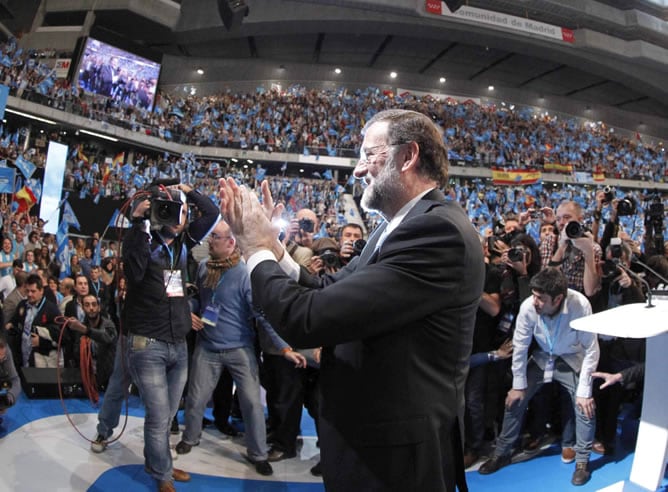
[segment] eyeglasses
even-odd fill
[[[215,233],[210,233],[209,236],[210,239],[216,240],[223,239],[228,239],[232,237],[228,235],[222,236],[224,235],[219,235]]]
[[[403,145],[405,143],[396,143],[394,144],[384,144],[371,147],[362,150],[364,157],[360,157],[359,162],[364,165],[373,164],[377,160],[378,156],[384,155],[387,152],[384,150],[376,152],[376,149],[387,148]]]

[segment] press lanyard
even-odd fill
[[[557,319],[555,331],[554,338],[551,337],[549,329],[542,316],[538,316],[540,321],[547,340],[550,356],[554,355],[553,354],[554,344],[558,338],[558,334],[560,329],[560,323],[563,312],[562,311]]]
[[[210,304],[215,305],[216,305],[216,297],[217,291],[221,284],[224,276],[226,272],[223,272],[220,277],[216,285],[214,290],[213,290],[211,299]]]
[[[159,233],[158,234],[162,242],[162,244],[165,248],[169,256],[169,266],[170,270],[173,270],[177,267],[174,263],[174,253],[170,247],[166,242],[163,236]],[[176,241],[172,241],[173,244]]]
[[[92,285],[94,290],[95,290],[96,297],[100,298],[99,297],[100,283],[99,279],[96,283],[91,282]]]

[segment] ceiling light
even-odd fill
[[[446,82],[446,78],[444,77],[440,77],[439,81],[440,83],[444,83]]]
[[[247,161],[249,164],[253,164],[253,160],[249,159],[247,159]]]
[[[196,73],[200,75],[203,75],[204,74],[204,70],[200,67],[196,69]]]
[[[390,73],[390,77],[394,79],[395,78],[397,77],[397,72],[394,72],[394,71]]]
[[[342,72],[342,70],[341,69],[337,67],[337,68],[334,69],[334,72],[337,74],[341,74]]]
[[[493,85],[489,85],[488,87],[488,91],[494,91],[494,87]]]
[[[299,172],[302,173],[304,172],[304,169],[299,169]]]
[[[16,110],[10,108],[6,108],[5,111],[14,114],[38,121],[54,125],[56,125],[56,122],[51,120],[32,115]]]
[[[83,129],[79,129],[79,132],[90,135],[96,137],[108,140],[115,142],[119,142],[117,138],[106,135],[101,134]]]

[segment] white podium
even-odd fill
[[[599,492],[625,492],[656,491],[662,480],[668,454],[668,300],[653,300],[655,307],[647,309],[646,304],[633,304],[622,306],[572,321],[571,327],[578,330],[619,337],[632,338],[646,338],[646,354],[644,387],[642,412],[634,458],[629,480],[617,483],[600,490]]]

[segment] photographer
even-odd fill
[[[313,247],[314,255],[311,259],[308,269],[310,273],[317,275],[323,273],[331,274],[337,272],[342,266],[341,258],[339,252],[339,247],[334,239],[328,237],[316,239],[313,243]]]
[[[286,245],[286,249],[289,255],[299,264],[308,268],[313,252],[312,248],[314,239],[315,231],[317,231],[319,226],[317,216],[312,210],[304,208],[299,210],[291,221],[288,232],[288,241]]]
[[[7,345],[6,341],[0,337],[0,415],[5,413],[6,409],[14,405],[18,399],[21,389],[20,380],[15,366],[13,360],[11,351]]]
[[[361,254],[361,252],[366,244],[366,242],[363,238],[364,234],[362,227],[356,223],[348,223],[342,227],[339,233],[339,243],[340,247],[339,256],[342,264],[347,264],[352,258]]]
[[[584,230],[583,224],[584,220],[584,212],[578,203],[571,201],[565,201],[560,204],[555,215],[551,209],[543,209],[544,217],[547,222],[556,222],[559,232],[558,246],[550,261],[549,266],[560,267],[568,279],[568,287],[583,293],[591,299],[600,289],[601,281],[598,267],[602,254],[601,248],[595,241],[591,233]]]
[[[172,480],[187,481],[191,478],[185,471],[173,469],[168,437],[171,422],[178,409],[179,402],[186,382],[188,358],[185,338],[192,326],[186,291],[188,250],[205,238],[218,221],[218,209],[211,200],[183,183],[169,188],[161,186],[147,199],[135,203],[132,212],[132,226],[123,240],[122,260],[127,281],[127,294],[121,317],[122,325],[127,329],[131,375],[141,394],[146,407],[144,430],[145,447],[144,451],[146,471],[166,490],[173,488]],[[200,213],[198,219],[188,222],[189,203],[196,206]],[[145,216],[152,207],[152,202],[156,202],[152,215],[153,225]],[[171,214],[176,210],[176,218]]]

